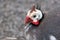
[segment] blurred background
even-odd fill
[[[60,0],[0,0],[0,40],[48,40],[49,35],[53,35],[58,39],[56,40],[60,40]],[[24,24],[24,20],[28,10],[32,7],[33,4],[37,5],[37,3],[40,8],[41,6],[41,9],[44,14],[44,18],[40,25],[38,26],[40,27],[37,27],[33,26],[28,32],[27,34],[29,34],[25,37],[28,39],[25,39],[23,31],[23,29],[25,25]],[[8,39],[5,37],[10,37],[15,38],[17,39]]]

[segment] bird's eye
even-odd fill
[[[36,16],[37,15],[33,15],[34,19]]]

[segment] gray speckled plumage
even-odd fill
[[[57,39],[58,40],[60,40],[60,0],[0,0],[0,40],[9,40],[5,38],[8,37],[14,37],[18,38],[13,40],[25,40],[24,33],[23,34],[23,29],[25,25],[24,24],[24,20],[28,10],[32,7],[32,4],[37,4],[37,2],[40,8],[41,6],[41,9],[44,14],[44,18],[40,25],[39,26],[39,27],[32,26],[27,33],[27,38],[28,36],[29,38],[29,40],[48,40],[48,37],[50,34],[55,36]],[[30,36],[31,37],[29,37],[29,36]]]

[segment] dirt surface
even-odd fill
[[[0,40],[46,40],[50,39],[48,37],[49,35],[53,35],[58,39],[56,40],[60,40],[60,0],[0,0]],[[44,18],[40,25],[38,27],[32,26],[27,33],[27,34],[26,38],[28,39],[25,39],[25,36],[23,32],[23,29],[25,25],[24,24],[24,20],[28,10],[32,7],[33,4],[38,4],[39,6],[40,8],[41,6],[41,9],[44,14]],[[7,37],[8,37],[17,38],[15,39],[7,39]]]

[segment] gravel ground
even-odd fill
[[[48,40],[48,35],[53,35],[58,39],[56,40],[60,40],[60,0],[0,0],[0,40]],[[28,39],[25,39],[24,34],[23,32],[22,32],[25,25],[24,24],[24,20],[28,10],[32,7],[32,4],[38,4],[39,6],[40,8],[41,6],[41,9],[44,14],[44,18],[40,25],[38,26],[40,27],[34,27],[36,26],[31,27],[27,34],[26,38]],[[7,39],[7,37],[8,37],[17,38],[15,39]]]

